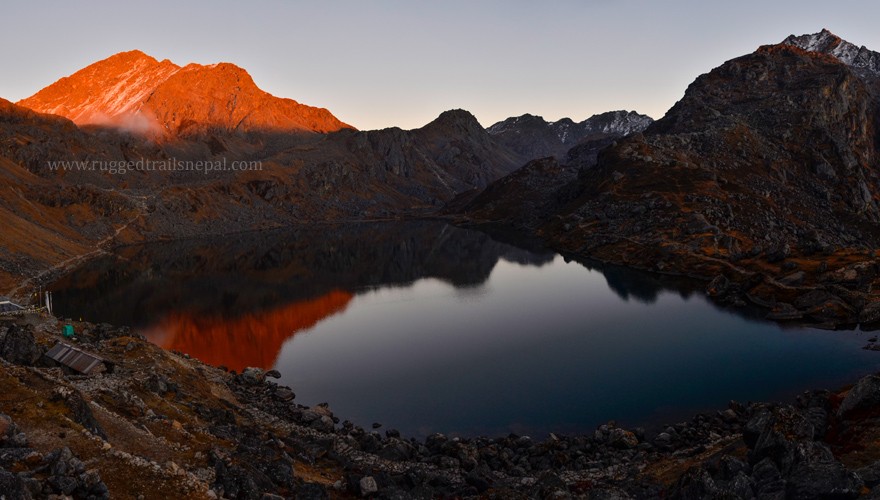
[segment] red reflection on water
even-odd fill
[[[272,368],[285,341],[297,333],[311,328],[321,320],[344,310],[354,295],[347,292],[334,291],[317,298],[293,303],[273,309],[231,318],[219,316],[196,316],[183,312],[171,312],[158,324],[143,332],[150,341],[166,349],[184,352],[206,363],[240,371],[247,367]]]

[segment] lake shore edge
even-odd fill
[[[106,372],[85,376],[48,360],[43,354],[61,338],[61,323],[49,318],[28,317],[0,322],[4,400],[0,447],[17,451],[3,464],[3,476],[38,498],[63,483],[73,487],[72,492],[94,494],[103,488],[117,496],[135,491],[147,483],[121,481],[132,473],[154,486],[143,489],[146,498],[175,491],[196,498],[258,498],[265,493],[298,498],[373,496],[528,498],[559,494],[600,498],[641,498],[663,495],[678,497],[699,492],[764,495],[773,492],[841,491],[854,498],[880,483],[880,463],[867,444],[880,435],[880,377],[869,375],[848,389],[808,391],[791,404],[731,402],[728,408],[668,426],[655,436],[609,423],[598,427],[592,435],[551,435],[543,439],[514,435],[491,437],[455,438],[434,434],[423,440],[410,439],[391,429],[363,429],[334,415],[327,405],[307,406],[296,404],[294,390],[272,381],[279,374],[254,368],[235,373],[205,364],[182,353],[165,351],[123,327],[81,323],[73,346],[106,360]],[[80,473],[63,476],[58,460],[79,461]]]

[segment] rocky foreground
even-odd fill
[[[80,323],[76,345],[107,360],[99,374],[81,375],[57,365],[43,354],[60,339],[58,322],[40,317],[0,322],[0,491],[7,498],[352,498],[833,498],[880,497],[880,376],[868,376],[846,391],[808,391],[791,404],[731,402],[728,408],[673,425],[653,436],[607,423],[590,435],[508,436],[461,439],[435,434],[422,441],[404,437],[394,430],[363,429],[334,415],[326,404],[309,407],[297,404],[293,390],[272,381],[279,374],[251,368],[239,374],[207,365],[184,354],[164,351],[124,328]]]

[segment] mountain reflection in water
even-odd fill
[[[700,291],[702,284],[588,261],[577,262],[495,231],[490,235],[433,221],[320,226],[125,248],[72,272],[54,285],[56,311],[63,316],[130,326],[156,343],[238,371],[247,366],[278,369],[281,383],[293,387],[299,404],[329,403],[336,413],[362,426],[378,421],[415,437],[437,432],[462,435],[519,433],[540,436],[548,432],[588,432],[612,418],[628,426],[650,426],[673,422],[697,412],[723,409],[729,400],[758,401],[789,399],[805,389],[839,386],[880,368],[880,353],[861,349],[870,334],[863,332],[828,332],[805,328],[787,328],[715,307]]]
[[[481,232],[461,229],[435,222],[412,222],[314,226],[213,238],[141,245],[122,248],[117,254],[100,258],[68,275],[53,285],[59,315],[134,327],[136,331],[163,348],[185,352],[205,362],[239,371],[246,367],[272,368],[284,342],[329,316],[344,311],[354,294],[382,286],[404,286],[425,278],[435,278],[464,289],[485,283],[499,259],[526,265],[540,266],[553,260],[554,254],[545,250],[528,251],[496,241]]]
[[[267,370],[273,367],[284,343],[296,333],[309,329],[328,316],[344,311],[353,296],[350,292],[332,291],[320,297],[294,302],[256,313],[249,312],[233,318],[205,315],[194,315],[181,312],[170,312],[154,326],[148,327],[141,332],[152,342],[166,349],[187,353],[207,363],[239,371],[247,367],[259,367]]]

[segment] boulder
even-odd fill
[[[302,423],[308,424],[320,418],[322,415],[309,409],[301,411],[300,415],[300,419]]]
[[[295,399],[295,394],[290,388],[284,387],[278,387],[274,393],[274,397],[280,401],[287,402],[291,401]]]
[[[482,476],[476,471],[472,471],[466,476],[465,480],[467,484],[477,489],[480,494],[482,494],[491,488],[491,480],[488,479]]]
[[[594,437],[597,441],[617,448],[624,449],[633,448],[638,445],[638,439],[635,434],[629,431],[610,424],[603,424],[594,433]]]
[[[757,463],[766,458],[771,459],[781,472],[787,473],[795,462],[797,446],[800,442],[810,441],[814,438],[815,430],[812,423],[807,415],[789,406],[782,406],[771,409],[763,409],[757,412],[747,423],[743,433],[744,440],[750,448],[749,457],[751,463]]]
[[[85,464],[74,455],[69,448],[65,447],[54,451],[46,456],[47,470],[49,475],[47,481],[50,487],[58,494],[71,495],[75,498],[109,498],[109,493],[107,487],[96,470],[86,470]]]
[[[786,286],[798,286],[802,285],[805,279],[806,275],[804,271],[796,271],[781,278],[777,281]]]
[[[265,373],[262,369],[253,367],[248,367],[242,372],[241,377],[242,381],[247,384],[252,385],[259,385],[265,382],[266,377]]]
[[[723,471],[714,477],[704,466],[697,466],[689,469],[682,475],[673,487],[670,498],[701,500],[707,498],[754,498],[754,480],[741,470],[728,477]]]
[[[877,323],[880,322],[880,302],[873,302],[864,306],[864,308],[860,311],[859,316],[859,322],[865,324]]]
[[[672,435],[666,432],[661,432],[655,437],[654,441],[654,445],[662,447],[670,445],[672,441]]]
[[[698,500],[706,498],[717,498],[719,495],[718,489],[712,476],[703,467],[692,467],[683,474],[672,488],[671,497],[686,500]]]
[[[874,488],[875,486],[880,485],[880,461],[876,461],[876,462],[858,469],[854,471],[868,488]]]
[[[12,420],[8,415],[4,414],[0,414],[0,444],[7,437],[16,434],[16,428]]]
[[[856,311],[839,296],[823,290],[813,290],[795,299],[794,307],[803,312],[804,315],[815,321],[823,322],[828,321],[857,321],[857,316]]]
[[[359,484],[360,491],[362,496],[367,496],[372,495],[378,492],[378,486],[376,480],[371,476],[365,476],[360,479]]]
[[[609,433],[608,442],[611,446],[622,449],[635,448],[638,444],[638,440],[634,433],[620,428],[615,428]]]
[[[786,483],[776,465],[768,457],[753,466],[752,478],[754,482],[753,490],[757,498],[777,499],[782,500],[786,498]]]
[[[795,451],[794,464],[787,478],[786,491],[788,498],[809,499],[819,500],[832,498],[836,499],[857,498],[860,494],[863,484],[862,480],[854,473],[849,471],[839,462],[835,459],[830,449],[824,443],[816,442],[799,443]]]
[[[838,416],[844,417],[856,410],[862,410],[877,406],[880,402],[880,376],[876,375],[868,375],[860,380],[847,394],[838,409]]]
[[[537,479],[531,490],[532,498],[563,498],[568,497],[568,489],[565,482],[556,473],[549,471],[544,471]]]
[[[719,297],[724,295],[727,291],[730,285],[730,281],[725,276],[721,275],[717,275],[709,284],[707,287],[707,294],[712,297]]]
[[[212,488],[214,491],[218,492],[221,497],[229,498],[250,499],[256,500],[260,498],[260,488],[248,472],[243,468],[233,465],[228,464],[222,460],[218,459],[214,461],[215,475],[215,481]]]
[[[0,472],[0,496],[11,499],[22,500],[29,500],[33,498],[24,480],[19,476],[1,469]]]
[[[85,466],[79,459],[75,457],[69,448],[65,447],[52,453],[46,457],[50,465],[49,470],[52,476],[69,476],[81,474],[85,472]]]
[[[28,366],[32,366],[43,355],[43,349],[39,346],[30,330],[20,326],[13,325],[10,326],[0,347],[0,357],[14,364]]]
[[[332,432],[336,428],[332,418],[322,415],[321,415],[316,419],[310,422],[310,427],[321,432]]]
[[[408,442],[394,438],[389,440],[388,444],[384,446],[378,454],[380,457],[388,460],[401,461],[405,461],[411,459],[414,453],[414,448]]]
[[[78,390],[73,390],[62,387],[58,387],[53,393],[52,400],[61,400],[70,411],[72,420],[81,425],[86,429],[96,435],[106,440],[107,437],[94,415],[89,404]]]

